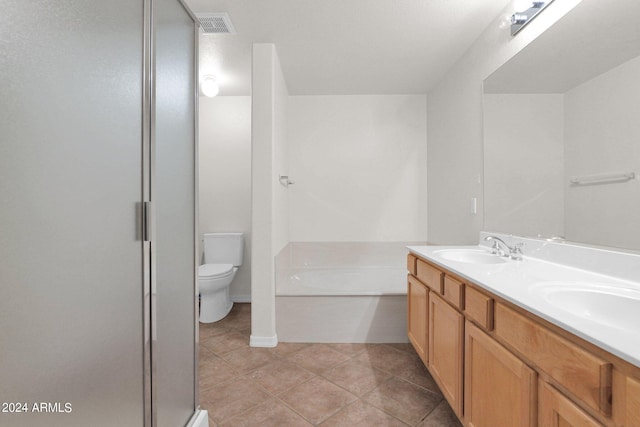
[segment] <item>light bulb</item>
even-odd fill
[[[498,27],[501,29],[509,28],[511,26],[512,22],[512,15],[504,14],[506,15],[501,16],[501,18],[499,21]]]
[[[204,76],[201,83],[200,87],[203,94],[208,97],[215,97],[219,92],[219,87],[214,76]]]

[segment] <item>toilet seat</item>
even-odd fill
[[[234,266],[231,264],[206,264],[198,266],[198,278],[210,278],[217,277],[226,276],[232,273]]]

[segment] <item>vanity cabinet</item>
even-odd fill
[[[428,340],[428,367],[440,389],[454,411],[458,416],[462,416],[462,390],[464,323],[464,316],[442,298],[431,292],[429,300],[429,318],[428,327],[429,331]]]
[[[465,341],[465,366],[464,383],[465,387],[464,410],[464,417],[467,421],[469,427],[532,427],[536,426],[536,409],[535,405],[536,393],[536,372],[472,323],[467,321]]]
[[[538,426],[569,427],[640,427],[640,369],[507,301],[481,286],[457,276],[454,272],[411,254],[408,259],[408,333],[410,341],[454,411],[466,427],[531,427]]]

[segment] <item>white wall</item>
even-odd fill
[[[290,175],[295,184],[289,187],[290,197],[290,241],[427,241],[426,178],[426,97],[422,95],[346,95],[342,96],[289,96],[288,130]]]
[[[551,236],[564,236],[564,147],[563,142],[564,124],[563,97],[559,94],[484,94],[484,202],[484,229],[490,231],[505,231],[524,236],[535,236],[542,231]]]
[[[571,240],[588,242],[601,245],[635,249],[640,249],[640,180],[615,184],[583,186],[569,186],[568,181],[573,176],[596,175],[605,173],[640,172],[640,78],[640,56],[565,93],[565,103],[566,197],[565,201],[566,217],[566,237]]]
[[[275,324],[275,257],[278,251],[287,241],[286,221],[287,207],[287,196],[279,190],[278,172],[274,167],[286,165],[286,131],[284,127],[286,123],[286,106],[288,94],[280,66],[276,50],[274,44],[254,44],[252,60],[252,233],[252,330],[250,342],[252,346],[272,347],[277,344]]]
[[[288,119],[288,102],[289,96],[285,79],[276,53],[273,65],[274,69],[273,76],[273,124],[272,155],[273,167],[271,180],[273,200],[273,254],[274,258],[289,242],[289,203],[290,193],[287,187],[283,186],[278,179],[280,175],[288,175],[289,164],[288,157],[287,127]]]
[[[490,25],[459,61],[450,69],[443,80],[427,96],[428,139],[428,219],[429,241],[434,243],[469,244],[477,242],[479,232],[483,226],[482,178],[483,174],[483,132],[482,83],[484,79],[577,4],[581,0],[568,0],[552,3],[534,20],[515,37],[510,36],[509,28],[502,25],[504,16],[511,13],[510,7]],[[478,198],[478,215],[471,214],[470,203],[472,198]]]
[[[238,96],[236,97],[218,97],[212,98],[200,97],[199,110],[199,228],[201,233],[212,232],[243,232],[245,236],[244,262],[235,277],[230,290],[231,298],[237,301],[249,301],[251,292],[251,96]]]

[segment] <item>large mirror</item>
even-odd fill
[[[570,12],[484,81],[484,182],[485,230],[541,237],[561,236],[571,241],[593,245],[640,250],[640,24],[640,1],[636,0],[583,0]]]

